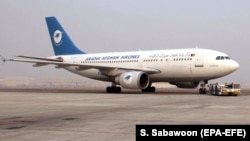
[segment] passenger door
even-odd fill
[[[195,54],[195,67],[203,67],[204,66],[203,62],[204,58],[204,53],[203,52],[199,52]]]

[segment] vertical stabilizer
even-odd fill
[[[46,21],[48,28],[50,36],[51,42],[52,43],[55,55],[68,55],[79,54],[83,54],[86,53],[82,51],[74,45],[74,44],[61,25],[60,24],[55,17],[46,17]]]

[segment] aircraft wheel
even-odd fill
[[[115,89],[115,93],[121,93],[121,88],[120,87],[116,87]]]
[[[200,88],[199,91],[200,94],[206,94],[206,89],[204,88]]]
[[[202,88],[199,89],[199,94],[202,94]]]
[[[154,93],[155,91],[155,87],[147,87],[146,89],[142,89],[142,92],[146,92],[144,93],[149,92],[150,92]]]
[[[111,93],[111,87],[107,87],[106,90],[107,93]]]
[[[106,90],[107,93],[121,93],[121,88],[120,87],[116,87],[112,86],[113,87],[107,87]]]
[[[154,93],[156,89],[154,88],[156,87],[150,87],[150,92]]]

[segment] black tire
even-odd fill
[[[116,87],[112,86],[113,87],[107,87],[106,90],[107,93],[121,93],[121,88],[120,87]]]
[[[107,87],[106,90],[107,93],[111,93],[112,92],[112,88],[111,87]]]
[[[147,87],[146,89],[142,89],[142,92],[145,93],[154,93],[156,89],[154,88],[156,87]]]
[[[199,89],[199,94],[202,94],[202,88]]]

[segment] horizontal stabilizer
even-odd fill
[[[60,58],[55,59],[49,58],[33,57],[29,56],[18,55],[20,56],[18,56],[16,57],[25,58],[31,59],[40,60],[49,61],[58,62],[62,62],[64,61]]]

